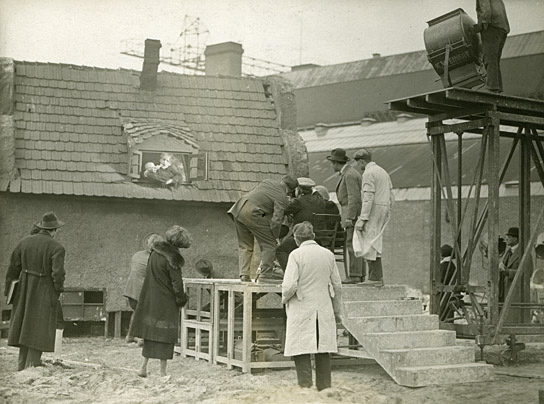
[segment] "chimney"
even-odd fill
[[[369,117],[367,117],[362,119],[361,118],[360,125],[362,127],[366,127],[372,125],[372,124],[377,122],[377,120],[373,118]]]
[[[315,124],[314,131],[318,137],[323,137],[327,134],[328,130],[328,126],[327,125],[322,123]]]
[[[241,44],[233,42],[227,42],[208,46],[207,45],[205,52],[205,75],[220,75],[240,77],[242,72],[242,55],[244,51]]]
[[[154,91],[157,86],[157,73],[159,62],[161,44],[159,40],[150,39],[146,39],[145,44],[144,59],[141,76],[140,77],[140,89]]]
[[[413,116],[409,114],[404,113],[400,113],[402,114],[397,115],[397,122],[399,123],[403,123],[413,118]]]
[[[374,58],[380,58],[381,56],[381,54],[379,53],[373,53],[372,56]]]

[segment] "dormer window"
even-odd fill
[[[123,123],[123,128],[126,135],[129,148],[128,175],[136,182],[148,186],[157,186],[170,188],[190,183],[199,180],[207,180],[208,174],[208,153],[201,153],[191,133],[189,128],[160,121],[130,119]]]

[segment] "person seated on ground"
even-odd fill
[[[314,213],[321,214],[326,213],[327,209],[331,210],[335,206],[334,202],[324,200],[320,195],[314,195],[313,188],[316,184],[311,178],[302,177],[298,179],[297,197],[291,201],[285,211],[285,215],[293,218],[293,225],[307,221],[312,222]],[[283,239],[277,248],[276,253],[276,258],[281,268],[285,270],[289,254],[297,247],[292,232]]]
[[[137,252],[132,256],[129,275],[124,289],[123,296],[127,298],[128,304],[132,310],[129,326],[129,331],[133,320],[134,312],[136,308],[142,287],[146,274],[147,265],[149,257],[153,248],[154,243],[159,242],[164,240],[163,237],[155,233],[149,233],[142,238],[141,246],[142,250]],[[139,339],[132,337],[129,332],[126,337],[126,342],[128,343],[135,342],[140,344]]]

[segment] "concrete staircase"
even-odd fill
[[[383,287],[344,285],[343,290],[344,313],[343,318],[343,325],[359,342],[364,348],[369,356],[378,362],[399,385],[417,387],[430,385],[490,381],[494,378],[493,366],[474,362],[474,347],[456,346],[456,335],[454,331],[439,330],[438,316],[423,313],[421,301],[407,298],[407,288],[403,286],[387,286]]]

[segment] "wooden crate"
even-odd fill
[[[106,293],[105,289],[73,288],[65,288],[60,297],[60,301],[62,306],[65,321],[97,321],[99,322],[106,321],[105,298]]]
[[[183,357],[192,357],[212,362],[212,318],[213,300],[214,296],[213,289],[214,285],[213,280],[205,279],[186,279],[184,282],[185,293],[189,294],[189,300],[187,304],[181,311],[181,347],[180,352]]]
[[[285,323],[283,309],[280,302],[279,307],[257,307],[258,300],[270,293],[281,294],[281,285],[246,283],[242,283],[237,280],[223,280],[223,281],[215,283],[213,317],[214,326],[212,330],[213,348],[213,363],[225,363],[230,370],[233,366],[240,367],[245,374],[253,369],[293,367],[295,362],[289,360],[265,361],[261,355],[255,354],[254,348],[259,331],[276,332],[279,340],[283,342],[285,331]]]

